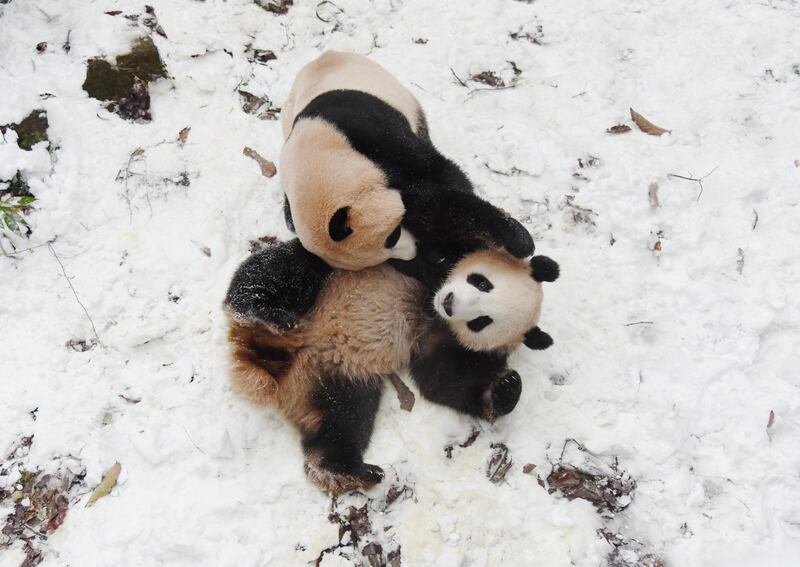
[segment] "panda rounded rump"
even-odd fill
[[[424,329],[424,313],[419,308],[426,294],[420,283],[383,265],[357,272],[339,271],[334,273],[322,291],[316,308],[292,332],[278,333],[263,325],[241,320],[230,312],[229,340],[232,346],[234,388],[240,395],[259,405],[274,405],[304,431],[315,431],[320,418],[319,411],[312,403],[315,390],[331,376],[339,379],[343,376],[357,382],[381,381],[388,374],[409,367],[411,355]]]
[[[389,266],[382,265],[357,272],[341,271],[335,272],[322,294],[308,324],[310,330],[308,334],[309,350],[322,365],[333,367],[355,379],[364,379],[405,369],[409,366],[411,353],[424,329],[424,312],[420,307],[425,297],[424,289],[419,282],[401,274]]]

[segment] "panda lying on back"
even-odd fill
[[[381,468],[363,463],[363,452],[368,446],[385,376],[408,369],[424,397],[464,413],[491,421],[513,410],[521,394],[520,376],[506,365],[510,352],[522,343],[533,349],[547,348],[553,340],[537,327],[542,303],[541,282],[558,278],[558,264],[545,256],[535,256],[529,263],[502,251],[483,249],[469,253],[455,265],[443,285],[433,294],[415,279],[402,275],[386,264],[358,271],[334,270],[295,240],[272,245],[248,258],[235,272],[225,303],[232,349],[234,386],[254,403],[275,404],[302,433],[306,473],[321,489],[334,493],[372,486],[384,477]],[[294,326],[274,325],[275,316],[287,306],[300,315]],[[310,301],[314,302],[307,311],[299,307]]]
[[[429,139],[426,119],[416,98],[380,65],[360,55],[330,50],[300,69],[281,114],[285,142],[280,161],[281,183],[286,195],[286,220],[305,248],[336,268],[356,270],[382,263],[387,259],[410,260],[419,252],[424,263],[451,245],[469,243],[503,247],[515,257],[529,257],[534,251],[533,239],[521,225],[475,194],[471,183],[458,166],[438,152]]]

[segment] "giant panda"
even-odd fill
[[[454,265],[441,287],[431,291],[415,278],[403,275],[386,263],[356,272],[335,269],[303,248],[299,239],[274,244],[246,259],[234,274],[224,303],[229,325],[234,389],[256,404],[273,404],[301,431],[306,473],[312,483],[333,494],[374,485],[384,477],[381,468],[363,462],[363,453],[368,445],[385,378],[392,373],[408,370],[425,398],[470,415],[492,421],[512,411],[521,395],[521,377],[506,365],[509,353],[522,343],[535,350],[549,347],[553,339],[537,326],[543,297],[540,283],[558,278],[558,264],[545,256],[535,256],[528,262],[496,248],[471,251]],[[315,297],[313,306],[286,319],[280,313],[308,302],[308,295]]]
[[[286,222],[307,249],[335,268],[357,270],[390,260],[406,261],[423,252],[427,260],[447,244],[478,243],[503,247],[515,257],[529,257],[534,251],[533,240],[524,227],[475,194],[471,183],[459,167],[436,150],[431,142],[424,113],[414,95],[377,63],[354,53],[327,51],[300,70],[280,114],[285,141],[280,158],[281,183],[285,194]]]

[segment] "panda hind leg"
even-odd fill
[[[306,458],[305,471],[309,479],[324,491],[334,495],[358,489],[365,490],[380,482],[385,474],[379,466],[364,463],[363,454],[369,444],[382,390],[382,377],[377,376],[368,381],[356,380],[340,374],[330,373],[319,380],[319,386],[312,392],[310,403],[317,418],[315,426],[304,432],[303,445]]]
[[[418,356],[412,364],[411,375],[418,385],[422,395],[432,402],[447,406],[460,412],[493,422],[499,417],[512,412],[518,402],[521,394],[522,384],[519,374],[506,366],[506,357],[497,354],[469,351],[455,345],[445,345]]]

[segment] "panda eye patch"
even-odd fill
[[[472,331],[476,333],[481,331],[492,323],[493,323],[493,319],[488,316],[481,316],[471,320],[467,323],[467,327]]]
[[[385,241],[384,247],[388,249],[392,248],[396,245],[399,240],[401,233],[401,225],[398,225],[388,236]]]
[[[487,293],[491,291],[494,287],[492,283],[484,276],[481,274],[475,273],[471,273],[467,278],[467,283],[473,286],[482,292]]]

